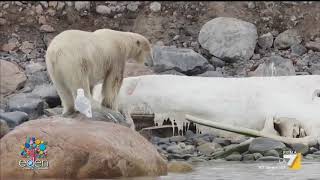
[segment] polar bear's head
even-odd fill
[[[150,60],[152,61],[153,57],[153,54],[151,45],[148,39],[145,37],[139,34],[135,33],[131,33],[131,36],[134,42],[133,41],[135,47],[133,48],[132,49],[131,58],[135,60],[137,62],[141,64],[143,64],[145,61]]]

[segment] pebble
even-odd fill
[[[24,41],[20,47],[19,49],[23,52],[23,53],[28,54],[31,52],[34,47],[34,44],[29,42],[30,41]]]

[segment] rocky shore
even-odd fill
[[[320,3],[314,1],[294,2],[155,2],[75,1],[1,1],[0,6],[0,74],[1,79],[0,96],[0,135],[2,144],[28,125],[40,123],[53,117],[60,113],[61,107],[60,99],[46,71],[45,58],[46,48],[54,36],[66,29],[78,29],[92,31],[101,28],[111,28],[117,30],[138,32],[148,37],[153,44],[154,52],[154,62],[146,62],[146,66],[141,66],[130,62],[126,63],[125,77],[152,74],[172,74],[184,76],[227,77],[314,75],[320,75],[320,24],[315,22],[319,22],[320,18],[319,10]],[[304,159],[320,161],[320,146],[309,147],[301,144],[291,146],[271,139],[257,138],[248,143],[248,137],[243,137],[236,140],[217,137],[213,134],[196,134],[194,130],[186,130],[183,136],[150,137],[149,140],[165,160],[172,161],[184,161],[190,163],[208,161],[219,159],[230,161],[277,161],[283,157],[283,151],[293,150],[302,153]],[[171,164],[172,170],[177,169],[176,164]],[[135,120],[138,128],[140,121]]]

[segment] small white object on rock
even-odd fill
[[[92,113],[90,101],[86,96],[85,98],[84,91],[83,89],[77,89],[77,94],[74,105],[76,110],[90,118],[92,118]]]
[[[152,2],[150,5],[150,7],[151,11],[155,12],[159,12],[161,9],[161,4],[158,2]]]
[[[96,8],[96,12],[99,14],[110,14],[111,12],[111,8],[108,7],[104,5],[98,5]]]

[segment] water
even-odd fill
[[[281,164],[277,162],[252,162],[248,163],[244,162],[214,162],[210,162],[193,164],[194,170],[193,172],[185,173],[170,173],[166,176],[164,176],[153,178],[148,177],[142,178],[131,178],[127,180],[214,180],[267,180],[320,180],[320,162],[303,161],[300,170],[291,170]]]

